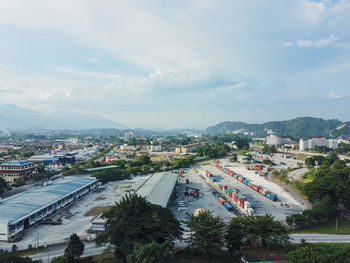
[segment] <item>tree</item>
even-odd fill
[[[8,187],[6,182],[5,181],[1,176],[0,179],[0,195],[1,195],[6,191],[7,187]]]
[[[144,165],[148,165],[150,162],[151,161],[149,156],[145,154],[141,155],[140,155],[136,157],[133,161],[134,164],[140,166]]]
[[[302,246],[292,251],[288,254],[288,262],[291,263],[318,263],[323,261],[321,261],[321,257],[319,254],[314,248],[313,246],[307,245],[306,246]]]
[[[135,243],[134,245],[134,249],[133,253],[127,256],[127,263],[170,263],[174,262],[174,259],[172,253],[172,244],[169,242],[165,242],[161,244],[159,244],[153,240],[151,243],[145,244]]]
[[[332,165],[333,168],[338,169],[342,169],[346,167],[346,163],[342,160],[338,159],[337,161],[336,159]]]
[[[231,220],[229,225],[228,226],[225,234],[225,238],[227,246],[228,249],[231,256],[235,254],[240,255],[240,249],[242,245],[243,233],[243,225],[245,220],[243,218],[237,217]]]
[[[249,216],[244,218],[243,225],[243,235],[244,245],[254,247],[280,247],[288,245],[290,238],[287,230],[283,224],[276,220],[275,221],[273,216],[267,214],[263,216]]]
[[[74,233],[70,236],[70,239],[66,249],[65,248],[64,256],[65,260],[70,263],[72,262],[76,262],[79,257],[83,254],[85,246],[78,236]]]
[[[267,165],[271,165],[274,163],[269,159],[264,159],[263,162],[263,164]]]
[[[142,197],[135,194],[133,195],[126,195],[109,211],[104,213],[103,215],[107,220],[107,226],[106,235],[99,237],[98,243],[102,243],[109,242],[115,246],[115,254],[117,257],[125,260],[127,256],[133,252],[134,243],[138,243],[142,244],[149,243],[153,240],[160,244],[169,241],[170,243],[181,237],[182,231],[180,224],[170,210],[157,205],[152,204]]]
[[[224,237],[225,233],[225,225],[221,218],[213,216],[210,211],[204,211],[196,215],[191,215],[188,221],[184,222],[188,229],[189,236],[186,241],[189,247],[191,247],[201,253],[215,255],[220,254],[221,250],[224,246],[225,241]]]
[[[40,263],[43,261],[39,260],[32,260],[31,258],[27,257],[21,257],[15,253],[11,252],[12,253],[0,253],[0,263]]]
[[[54,257],[51,261],[51,263],[67,263],[67,262],[64,256],[57,256],[59,257]]]

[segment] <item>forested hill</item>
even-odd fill
[[[207,128],[207,133],[218,134],[241,134],[245,132],[254,133],[254,136],[267,136],[269,131],[281,136],[290,136],[296,138],[326,137],[333,136],[343,133],[342,131],[347,129],[348,124],[335,119],[329,120],[325,120],[320,118],[306,117],[300,117],[295,119],[282,121],[273,121],[260,124],[250,124],[242,122],[231,122],[229,121],[220,123],[216,125]]]

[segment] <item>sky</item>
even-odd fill
[[[260,123],[272,120],[283,120],[303,116],[321,117],[327,119],[334,118],[349,121],[350,99],[350,0],[331,1],[287,0],[146,0],[123,1],[113,0],[62,0],[58,1],[36,0],[0,1],[0,105],[9,103],[43,112],[51,112],[59,110],[102,116],[132,128],[203,128],[224,121],[243,121],[251,123]]]

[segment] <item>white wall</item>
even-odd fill
[[[8,239],[8,220],[0,219],[0,240],[5,241],[9,240]]]

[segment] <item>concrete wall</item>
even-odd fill
[[[0,240],[3,241],[7,241],[8,239],[8,221],[3,219],[0,219]]]

